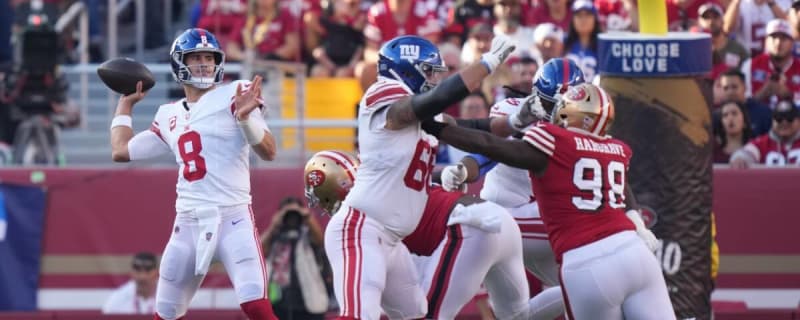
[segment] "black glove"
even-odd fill
[[[424,120],[421,124],[422,129],[429,134],[439,138],[441,131],[449,124],[439,122],[432,119]]]

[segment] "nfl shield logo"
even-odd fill
[[[206,240],[209,241],[211,240],[213,234],[211,232],[207,232],[205,236]]]

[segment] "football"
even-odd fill
[[[102,63],[97,69],[98,76],[104,83],[107,87],[116,92],[121,94],[126,95],[136,92],[136,85],[138,81],[143,81],[143,92],[151,89],[155,84],[154,76],[146,66],[130,58],[115,58]]]

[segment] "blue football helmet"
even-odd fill
[[[545,108],[548,112],[561,99],[561,95],[565,93],[569,87],[586,82],[585,78],[581,70],[573,60],[566,58],[553,58],[548,61],[539,69],[534,77],[533,84],[533,92],[537,94],[541,99],[543,103],[551,104],[551,108]]]
[[[393,39],[383,45],[379,51],[378,70],[378,74],[384,77],[401,81],[415,93],[420,93],[429,90],[439,83],[434,82],[434,75],[437,73],[445,73],[447,69],[437,47],[429,41],[419,36],[401,36]]]
[[[183,84],[188,84],[200,89],[205,89],[222,82],[223,78],[223,67],[225,59],[225,55],[216,38],[212,33],[200,28],[192,28],[185,31],[177,37],[173,43],[172,48],[170,53],[172,73],[176,82]],[[191,71],[185,63],[185,56],[193,52],[210,52],[214,54],[215,63],[212,76],[211,77],[193,76]]]

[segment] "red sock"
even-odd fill
[[[268,299],[264,298],[263,299],[255,300],[251,301],[241,304],[241,308],[250,320],[278,320],[278,318],[274,315],[271,303]]]

